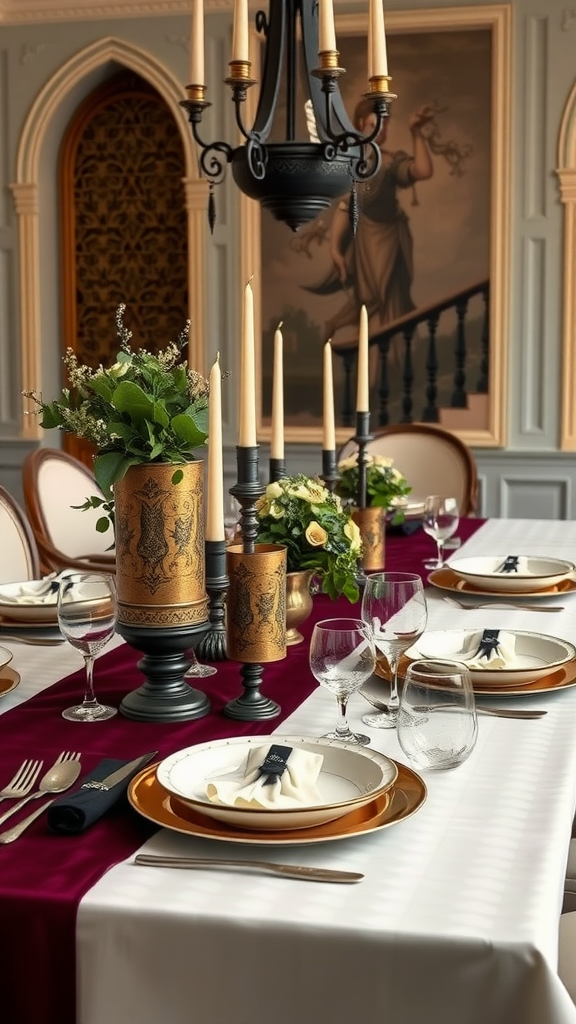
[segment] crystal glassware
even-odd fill
[[[384,572],[368,575],[362,600],[362,618],[371,628],[376,649],[385,655],[391,672],[391,690],[388,705],[388,711],[371,713],[363,716],[363,722],[374,728],[392,728],[396,726],[399,705],[398,682],[398,665],[401,654],[411,646],[423,633],[427,623],[427,608],[422,579],[416,574],[397,572]]]
[[[444,542],[456,532],[459,522],[459,511],[457,498],[437,495],[429,495],[425,501],[422,523],[423,531],[436,540],[437,550],[437,557],[424,560],[424,566],[429,569],[438,569],[444,565]]]
[[[191,664],[185,673],[183,678],[201,678],[210,676],[217,673],[217,668],[203,663],[199,662],[194,648],[189,648],[186,652],[186,657],[190,659]]]
[[[352,732],[347,722],[347,706],[350,695],[360,689],[375,669],[375,651],[370,631],[363,620],[348,618],[322,620],[315,624],[310,642],[309,661],[311,671],[318,683],[336,695],[339,714],[335,729],[325,734],[325,738],[341,740],[349,743],[368,744],[370,740],[368,736]]]
[[[470,673],[466,666],[457,662],[425,659],[412,662],[407,669],[400,700],[397,731],[399,743],[403,751],[414,766],[421,769],[451,769],[462,763],[472,753],[477,737],[477,718],[473,688]]]
[[[116,628],[117,608],[115,580],[111,575],[104,573],[79,572],[66,575],[60,583],[57,601],[57,609],[59,628],[66,640],[82,654],[85,662],[86,678],[85,694],[82,703],[64,710],[61,715],[70,721],[90,722],[106,720],[117,714],[117,709],[102,704],[95,698],[93,683],[94,658],[113,637]]]

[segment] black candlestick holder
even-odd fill
[[[284,459],[276,458],[270,458],[269,465],[269,478],[270,482],[278,481],[286,476],[286,464]]]
[[[279,705],[261,693],[260,684],[263,673],[263,663],[283,659],[286,654],[286,630],[285,613],[286,591],[286,549],[280,546],[255,544],[258,532],[257,501],[266,491],[259,481],[258,447],[237,446],[237,482],[230,490],[241,506],[239,524],[242,539],[240,544],[229,546],[227,550],[228,579],[227,638],[228,657],[240,661],[243,693],[226,704],[222,712],[228,717],[244,721],[259,721],[277,717],[281,710]]]
[[[333,494],[337,488],[337,484],[340,478],[337,469],[336,449],[322,449],[322,479],[327,489]]]
[[[227,654],[227,643],[225,619],[225,595],[228,589],[229,582],[226,570],[226,540],[205,541],[206,590],[209,598],[208,615],[210,625],[208,630],[198,645],[197,652],[201,657],[210,661],[226,660]]]

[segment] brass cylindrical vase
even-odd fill
[[[169,721],[202,717],[211,709],[206,695],[190,686],[184,676],[191,663],[185,652],[197,646],[209,627],[207,594],[205,584],[203,497],[203,462],[195,461],[179,465],[160,463],[134,466],[114,485],[118,607],[117,630],[131,646],[145,655],[137,664],[146,678],[143,685],[123,698],[120,708],[125,717],[146,721]]]
[[[366,571],[377,571],[385,568],[385,544],[386,510],[381,507],[370,506],[365,508],[358,508],[353,511],[352,518],[357,524],[361,534],[363,550],[362,559],[362,568]]]
[[[246,664],[253,663],[260,664],[282,660],[286,655],[286,547],[277,545],[255,544],[253,553],[244,553],[242,545],[230,545],[227,549],[227,573],[229,581],[227,600],[227,652],[229,658]]]

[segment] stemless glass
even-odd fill
[[[410,664],[404,682],[400,703],[397,732],[400,746],[413,765],[421,769],[451,769],[462,763],[472,753],[477,737],[477,717],[472,683],[469,671],[465,665],[448,661],[420,660]]]
[[[66,709],[61,713],[64,718],[73,721],[89,722],[106,720],[117,714],[117,709],[100,704],[95,697],[93,685],[94,658],[111,639],[115,632],[117,611],[115,582],[113,577],[105,573],[78,572],[68,574],[60,583],[57,602],[58,621],[61,632],[69,643],[81,652],[85,660],[86,676],[85,696],[81,704]]]
[[[424,532],[435,539],[437,547],[437,557],[424,560],[424,566],[429,569],[438,569],[444,565],[444,542],[456,532],[459,522],[459,510],[456,498],[437,495],[429,495],[425,501],[422,524]]]
[[[347,706],[350,694],[360,689],[375,669],[375,652],[370,632],[365,622],[358,619],[343,618],[319,621],[314,627],[310,645],[309,662],[312,673],[321,686],[326,688],[336,695],[339,712],[338,720],[334,731],[325,734],[325,738],[342,740],[349,743],[367,744],[371,741],[367,735],[351,732],[347,719]]]
[[[370,625],[376,648],[386,656],[392,676],[388,711],[371,713],[363,716],[363,722],[374,728],[392,728],[396,726],[399,703],[398,686],[398,665],[401,654],[411,646],[425,630],[427,619],[427,606],[421,577],[415,574],[399,572],[384,572],[368,575],[362,600],[362,618]]]

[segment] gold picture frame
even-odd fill
[[[511,5],[386,12],[386,27],[393,92],[400,92],[402,74],[394,65],[394,37],[436,37],[439,46],[443,39],[449,42],[454,53],[461,50],[460,43],[468,39],[480,40],[480,36],[469,37],[469,33],[482,33],[487,41],[486,84],[471,82],[471,87],[477,84],[475,100],[479,117],[483,104],[483,115],[489,117],[487,144],[490,153],[481,153],[489,180],[489,204],[486,255],[490,285],[489,320],[490,343],[487,399],[483,411],[483,421],[469,426],[445,423],[471,447],[504,447],[506,443],[506,401],[509,303],[510,189],[510,147]],[[269,296],[269,260],[263,259],[262,245],[263,215],[259,205],[241,196],[241,271],[243,281],[253,277],[257,338],[261,339],[271,325],[270,313],[263,323],[263,294]],[[314,397],[317,423],[301,425],[291,418],[286,393],[290,386],[290,368],[296,361],[285,345],[285,442],[321,444],[322,370],[321,348],[319,344]],[[366,51],[367,13],[336,17],[337,44],[343,51],[348,40],[354,41]],[[263,369],[269,374],[270,360],[267,351],[257,353],[257,378],[260,383],[257,414],[258,436],[261,442],[270,441],[270,418],[263,415]],[[350,437],[351,428],[337,426],[337,445]],[[470,137],[474,145],[474,108],[470,112]],[[424,207],[426,182],[422,182],[421,195],[416,201]],[[353,110],[342,83],[341,87],[349,114]],[[423,89],[430,91],[430,83],[423,69]],[[450,74],[451,61],[446,59],[443,70]],[[290,234],[285,224],[278,227]],[[268,236],[269,223],[263,225]],[[474,77],[471,63],[470,80]],[[412,38],[414,48],[418,41]]]

